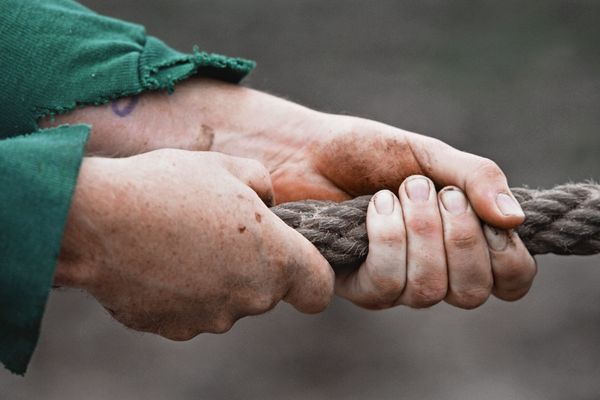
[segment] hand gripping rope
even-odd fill
[[[591,183],[576,183],[557,186],[548,190],[540,190],[525,188],[515,188],[511,189],[526,215],[525,221],[516,230],[531,255],[550,253],[562,255],[588,255],[600,253],[600,185]],[[366,229],[366,212],[371,196],[361,196],[350,200],[338,203],[330,201],[309,200],[285,203],[270,208],[274,213],[290,226],[297,230],[314,244],[335,269],[359,266],[365,259],[368,251],[368,239]]]

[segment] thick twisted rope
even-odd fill
[[[526,188],[513,188],[512,191],[524,210],[526,217],[525,222],[517,228],[517,232],[531,254],[589,255],[600,253],[600,185],[589,183],[560,185],[548,190],[538,190]],[[270,209],[290,226],[296,229],[315,245],[335,269],[359,266],[366,257],[368,250],[368,239],[366,229],[366,212],[371,196],[361,196],[354,199],[339,203],[328,201],[309,200],[280,204]]]

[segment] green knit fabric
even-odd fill
[[[36,344],[45,303],[52,280],[57,255],[60,249],[64,223],[69,209],[69,203],[89,132],[89,127],[81,125],[44,130],[27,136],[21,136],[0,141],[0,225],[0,259],[2,263],[0,274],[0,358],[11,371],[23,373]]]
[[[23,374],[37,342],[41,320],[53,275],[65,221],[89,131],[87,126],[65,126],[50,130],[38,131],[37,121],[43,116],[67,112],[79,106],[105,103],[117,98],[150,90],[165,89],[172,93],[176,82],[197,74],[234,82],[241,80],[255,66],[252,61],[201,52],[196,49],[189,55],[172,49],[156,38],[147,36],[142,26],[99,15],[72,0],[0,0],[0,85],[2,92],[0,107],[0,360],[12,372]]]

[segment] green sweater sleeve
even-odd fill
[[[24,373],[37,341],[43,311],[52,281],[57,256],[60,249],[64,223],[68,212],[70,201],[90,127],[78,125],[61,127],[37,132],[31,135],[0,140],[0,360],[13,372]]]
[[[136,94],[146,90],[167,89],[172,91],[176,82],[197,73],[233,82],[241,80],[255,66],[252,61],[201,52],[195,49],[192,54],[184,54],[174,50],[153,36],[147,36],[142,26],[98,15],[72,0],[0,0],[0,71],[3,97],[0,130],[0,137],[31,132],[37,128],[36,121],[46,115],[66,112],[79,105],[102,104],[118,97]]]
[[[50,130],[38,131],[37,121],[44,116],[67,112],[79,106],[103,104],[117,98],[150,90],[165,89],[172,93],[176,82],[197,74],[234,82],[241,80],[255,66],[252,61],[201,52],[195,48],[191,54],[178,52],[152,36],[147,36],[142,26],[99,15],[72,0],[0,0],[0,127],[0,361],[13,372],[23,374],[37,342],[41,319],[51,283],[67,214],[89,131],[87,126],[65,126]]]

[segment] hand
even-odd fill
[[[515,300],[527,294],[536,273],[536,264],[519,238],[513,231],[501,231],[481,224],[463,192],[455,187],[446,187],[436,195],[433,183],[425,177],[416,175],[406,179],[399,188],[399,198],[387,190],[380,191],[374,195],[367,210],[367,228],[369,240],[369,252],[366,260],[358,270],[336,275],[336,293],[365,308],[376,309],[392,307],[400,304],[418,308],[430,306],[442,300],[461,308],[470,309],[483,304],[492,292],[499,298],[506,300]]]
[[[40,121],[41,126],[46,127],[69,123],[87,123],[92,125],[92,134],[87,147],[88,154],[107,156],[128,156],[163,148],[177,148],[187,150],[210,150],[260,161],[267,167],[272,177],[274,192],[279,202],[310,198],[317,199],[344,200],[363,194],[371,194],[383,188],[394,190],[410,175],[421,174],[429,177],[439,186],[456,185],[465,191],[477,214],[485,221],[499,228],[513,228],[522,222],[524,217],[518,205],[514,203],[504,175],[498,166],[490,160],[457,150],[438,140],[366,119],[321,113],[258,91],[213,80],[196,78],[179,83],[173,96],[162,92],[147,92],[138,97],[120,99],[117,103],[78,109],[68,114]]]
[[[515,300],[527,294],[536,273],[536,263],[512,228],[523,222],[524,214],[509,189],[506,178],[498,166],[490,160],[457,150],[438,140],[360,118],[319,113],[265,94],[244,89],[235,96],[236,89],[203,81],[203,93],[228,106],[226,115],[203,113],[203,120],[211,126],[217,127],[212,149],[259,160],[269,167],[278,201],[287,201],[307,198],[341,200],[387,188],[396,191],[398,187],[400,200],[391,215],[379,215],[370,207],[367,223],[370,239],[369,258],[357,272],[336,277],[336,292],[362,306],[370,308],[383,308],[401,304],[424,308],[443,300],[462,308],[474,308],[484,303],[491,293],[504,300]],[[420,202],[410,201],[406,189],[405,178],[414,175],[426,175],[428,200]],[[444,196],[464,200],[464,211],[449,212],[443,205]],[[439,200],[434,186],[441,188]],[[482,228],[480,219],[487,224]]]
[[[383,188],[394,190],[410,175],[421,174],[430,177],[438,187],[454,185],[464,190],[478,216],[495,227],[507,229],[514,228],[523,221],[524,216],[511,194],[504,175],[498,166],[490,160],[457,150],[438,140],[365,119],[320,113],[264,93],[238,86],[205,79],[191,79],[178,85],[175,93],[169,97],[166,93],[146,93],[138,98],[126,98],[115,104],[81,109],[42,122],[43,126],[82,122],[91,124],[93,128],[87,151],[92,154],[110,156],[127,156],[162,148],[178,148],[188,150],[211,150],[260,161],[270,170],[276,199],[280,202],[310,198],[318,199],[344,200],[363,194],[371,194]]]
[[[315,313],[327,306],[333,291],[333,273],[324,258],[307,240],[272,214],[257,194],[269,203],[273,196],[268,172],[258,162],[209,152],[190,152],[178,150],[160,150],[122,159],[90,158],[84,159],[69,216],[55,279],[55,284],[86,289],[119,321],[136,330],[153,332],[175,340],[186,340],[202,332],[225,332],[239,318],[266,312],[283,299],[304,312]]]
[[[419,174],[429,177],[437,187],[456,186],[466,195],[472,212],[502,235],[516,238],[516,233],[508,231],[522,223],[524,216],[509,189],[505,176],[497,165],[491,160],[457,150],[438,140],[366,119],[321,113],[254,90],[205,79],[191,79],[179,85],[173,97],[158,93],[141,95],[134,112],[123,117],[114,114],[112,106],[85,108],[57,118],[54,124],[69,122],[85,122],[93,124],[93,132],[89,147],[90,152],[104,154],[132,154],[162,147],[177,147],[187,149],[209,149],[233,155],[255,159],[267,166],[271,175],[276,199],[280,202],[310,198],[319,199],[344,200],[363,194],[371,194],[383,188],[395,191],[408,176]],[[514,264],[511,268],[518,281],[531,281],[532,258],[509,247],[505,250]],[[438,300],[439,296],[431,296],[429,303]],[[426,276],[429,267],[425,266],[422,270]]]

